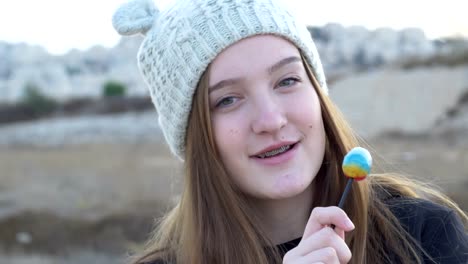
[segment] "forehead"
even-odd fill
[[[226,78],[237,78],[253,74],[257,74],[264,71],[282,59],[293,56],[301,57],[297,47],[287,40],[281,37],[272,35],[258,35],[241,40],[230,46],[220,53],[213,61],[210,66],[210,84],[211,84]]]

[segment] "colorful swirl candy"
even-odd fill
[[[372,158],[368,150],[364,148],[360,147],[355,147],[345,155],[342,165],[342,169],[346,177],[348,177],[348,181],[344,190],[341,198],[339,202],[338,207],[343,208],[348,192],[350,191],[353,180],[359,181],[365,179],[370,172],[372,165]]]
[[[348,178],[352,178],[357,181],[364,180],[370,171],[372,164],[372,158],[368,150],[364,148],[360,147],[356,147],[351,150],[344,158],[342,165],[342,169],[344,173]]]

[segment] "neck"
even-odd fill
[[[259,218],[269,239],[275,244],[280,244],[302,236],[303,233],[312,209],[312,188],[310,185],[306,190],[298,195],[284,199],[278,200],[255,200],[253,203],[255,209],[258,213]]]

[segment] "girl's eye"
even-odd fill
[[[290,77],[290,78],[283,79],[283,80],[279,82],[278,86],[281,87],[288,87],[293,85],[300,81],[299,79],[294,77]]]
[[[226,107],[234,103],[235,101],[235,97],[229,96],[231,97],[226,97],[222,99],[217,103],[215,107],[217,108],[220,107]]]

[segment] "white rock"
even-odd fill
[[[411,71],[389,70],[381,70],[366,74],[349,77],[331,84],[330,95],[342,111],[353,127],[361,136],[370,137],[389,131],[399,131],[404,133],[423,134],[430,133],[437,121],[446,118],[446,113],[455,106],[463,94],[468,93],[468,66],[454,68],[419,68]]]
[[[32,235],[28,232],[24,232],[18,232],[16,235],[16,241],[21,244],[30,244],[32,241]]]

